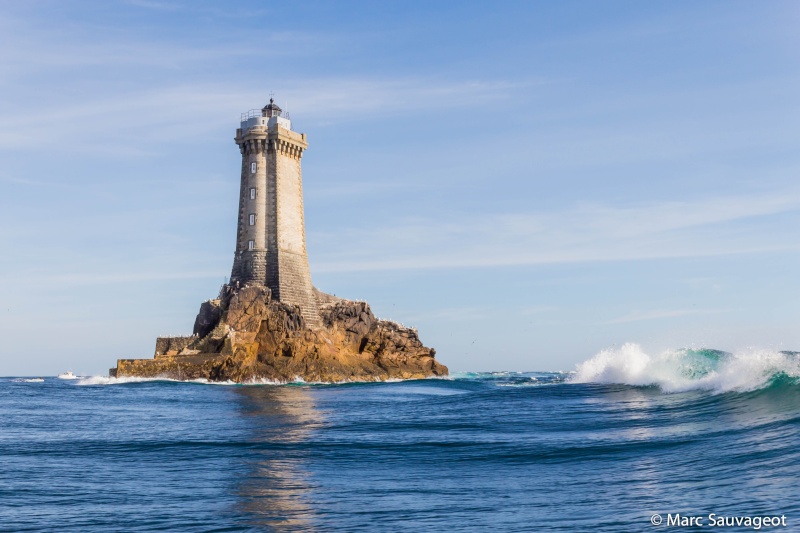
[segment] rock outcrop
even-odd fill
[[[447,375],[448,369],[435,360],[435,351],[422,344],[415,329],[406,328],[394,322],[376,319],[367,303],[346,300],[314,290],[322,326],[317,328],[308,328],[299,308],[272,299],[269,288],[259,285],[249,285],[237,290],[229,286],[224,286],[219,299],[203,302],[195,322],[193,337],[158,338],[154,359],[121,359],[110,372],[112,376],[161,377],[186,380],[199,379],[240,382],[261,381],[287,382],[301,379],[308,382],[329,382],[420,378]]]

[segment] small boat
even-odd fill
[[[30,383],[39,382],[43,382],[45,381],[44,378],[39,377],[37,378],[26,379],[25,381]]]
[[[71,380],[79,378],[71,371],[67,371],[67,372],[60,374],[56,377],[60,378],[58,379]]]

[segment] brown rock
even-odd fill
[[[209,300],[201,304],[200,310],[196,318],[193,330],[193,334],[200,338],[202,338],[209,334],[218,324],[222,316],[221,300],[217,299],[215,300]]]
[[[234,331],[238,333],[251,333],[253,336],[241,336],[240,340],[252,340],[266,316],[271,296],[271,292],[269,288],[262,286],[255,285],[244,287],[234,294],[230,299],[224,319],[226,324]]]
[[[383,380],[391,378],[418,378],[447,375],[447,368],[435,361],[435,351],[422,345],[416,330],[403,327],[393,322],[377,320],[365,302],[357,302],[331,297],[325,299],[319,310],[322,327],[317,329],[308,328],[298,307],[271,300],[269,289],[262,286],[247,286],[236,291],[225,287],[221,300],[206,302],[201,308],[195,323],[198,336],[178,355],[159,355],[153,360],[118,360],[116,376],[162,376],[180,379],[204,378],[213,381],[242,381],[265,380],[284,382],[296,380],[332,382],[354,380]],[[212,327],[216,313],[220,317]]]

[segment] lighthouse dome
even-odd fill
[[[274,103],[274,99],[271,97],[269,102],[262,110],[262,116],[265,117],[281,116],[282,110],[278,105]]]

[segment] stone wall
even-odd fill
[[[156,341],[155,352],[155,356],[164,355],[176,355],[188,346],[193,341],[197,338],[193,336],[175,336],[173,337],[158,337]]]
[[[237,248],[231,273],[231,284],[262,283],[271,289],[273,297],[281,302],[299,307],[309,327],[319,327],[319,318],[306,251],[303,204],[301,158],[307,145],[305,135],[276,126],[266,129],[257,127],[245,132],[238,130],[236,140],[242,154],[242,161]],[[249,226],[249,216],[255,213],[255,226]],[[250,188],[256,188],[256,199],[250,199]],[[248,250],[249,240],[254,240],[255,250]],[[256,163],[256,172],[252,172],[252,163]]]
[[[236,248],[230,281],[243,284],[249,282],[264,282],[266,275],[267,224],[268,214],[267,168],[269,163],[267,133],[262,129],[258,129],[244,137],[237,137],[242,157]],[[255,247],[250,251],[249,243],[252,239]],[[255,189],[255,198],[251,198],[251,189]],[[254,224],[250,225],[250,215],[254,216]],[[255,165],[255,173],[252,166]]]
[[[250,282],[255,282],[264,284],[267,277],[268,267],[268,252],[264,250],[255,250],[239,252],[234,260],[234,264],[231,275],[231,283],[239,282],[241,286]]]
[[[296,254],[306,254],[302,190],[301,167],[300,158],[285,150],[278,150],[276,158],[276,175],[277,229],[278,249]]]
[[[319,308],[328,304],[334,304],[338,302],[345,301],[345,299],[321,291],[315,287],[312,287],[313,294]]]
[[[277,284],[279,295],[279,301],[300,307],[302,313],[308,325],[313,328],[319,327],[318,305],[313,290],[307,256],[303,254],[295,254],[281,250],[277,255],[279,277]]]

